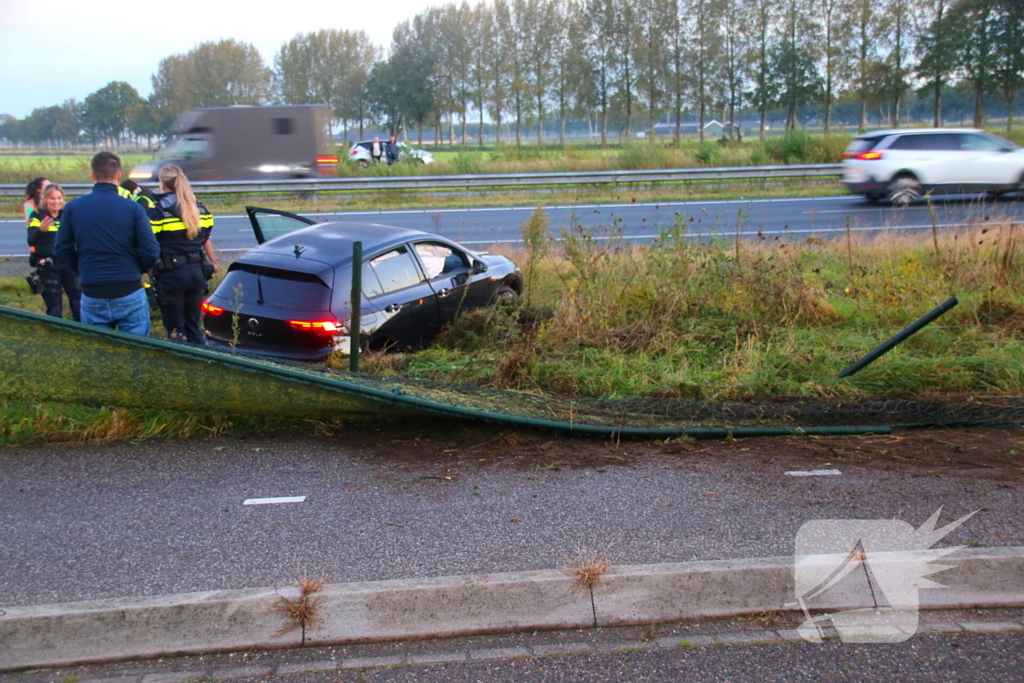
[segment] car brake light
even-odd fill
[[[880,160],[883,156],[883,152],[862,152],[864,153],[857,154],[855,158],[858,160]]]
[[[335,156],[317,156],[317,164],[335,164],[339,162],[339,159]]]
[[[215,306],[211,304],[206,301],[202,301],[201,308],[202,312],[208,315],[220,315],[224,313],[224,309],[220,307]]]
[[[304,331],[310,331],[319,334],[328,334],[332,335],[344,331],[340,322],[336,320],[318,321],[311,321],[289,320],[288,323],[292,328]]]
[[[357,154],[359,150],[351,150],[350,153],[351,155],[355,155]]]

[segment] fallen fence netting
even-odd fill
[[[0,306],[0,396],[12,399],[256,415],[305,419],[361,419],[390,420],[434,416],[476,420],[584,434],[648,437],[859,433],[881,433],[897,427],[1024,425],[1024,396],[928,396],[832,399],[800,397],[774,397],[737,401],[707,401],[662,397],[603,399],[548,395],[434,381],[343,372],[318,365],[288,362],[153,338],[140,337]]]

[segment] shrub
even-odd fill
[[[695,156],[700,163],[706,166],[717,166],[722,156],[722,147],[716,142],[705,140],[699,144]]]
[[[664,145],[654,141],[625,143],[618,155],[618,164],[619,168],[630,170],[657,169],[669,167],[671,156],[670,151]]]

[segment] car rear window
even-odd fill
[[[889,149],[898,150],[918,150],[929,149],[922,144],[928,136],[924,135],[904,135],[900,136],[889,145]]]
[[[852,139],[842,157],[852,157],[864,152],[872,150],[878,143],[887,136],[872,136],[868,137],[860,137]]]
[[[330,311],[332,289],[319,278],[312,274],[259,267],[246,264],[235,263],[231,267],[224,280],[218,288],[220,295],[238,304],[257,305],[290,310]]]

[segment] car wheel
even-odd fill
[[[870,203],[876,203],[881,200],[881,196],[874,194],[868,194],[864,195],[864,199]]]
[[[1017,188],[1017,192],[1020,198],[1024,198],[1024,175],[1022,175],[1018,184]]]
[[[514,305],[518,297],[517,293],[511,286],[503,285],[497,289],[492,297],[491,304],[497,307],[505,307]]]
[[[368,167],[369,163],[365,160],[362,159],[358,161],[359,166],[364,169]]]
[[[921,197],[921,184],[915,177],[908,175],[896,177],[890,184],[888,194],[890,201],[894,204],[903,206],[907,205]]]

